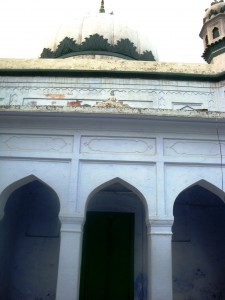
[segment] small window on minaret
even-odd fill
[[[208,36],[206,34],[205,41],[206,46],[208,46]]]
[[[216,27],[215,27],[212,32],[213,36],[213,40],[214,39],[220,36],[219,29]]]

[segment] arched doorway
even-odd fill
[[[6,203],[4,213],[4,217],[0,223],[0,299],[12,300],[45,299],[55,299],[56,284],[58,267],[59,245],[59,233],[60,225],[58,217],[59,209],[59,201],[55,192],[45,184],[37,180],[35,180],[22,186],[11,193]]]
[[[99,190],[90,200],[87,207],[86,220],[84,230],[82,258],[80,294],[80,300],[106,300],[110,300],[114,299],[121,300],[128,299],[143,300],[147,299],[147,236],[145,220],[145,210],[140,198],[129,188],[120,182],[115,182]]]
[[[173,237],[172,249],[173,253],[173,286],[174,300],[193,299],[225,299],[225,279],[224,275],[225,263],[225,204],[218,196],[207,189],[199,185],[194,185],[181,193],[177,198],[174,205],[174,214]]]

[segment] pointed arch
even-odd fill
[[[218,27],[214,27],[212,31],[212,33],[213,39],[218,38],[220,35],[219,28]]]
[[[94,188],[90,193],[85,204],[85,222],[83,240],[81,272],[81,286],[80,284],[81,295],[93,285],[89,283],[86,274],[90,274],[90,283],[96,280],[97,273],[92,274],[91,270],[97,269],[91,265],[100,260],[101,262],[98,267],[101,271],[99,275],[101,279],[103,288],[100,291],[105,291],[105,286],[120,286],[115,278],[111,275],[118,271],[119,277],[124,276],[124,269],[128,280],[124,284],[123,291],[124,295],[128,295],[128,285],[129,287],[129,294],[134,294],[134,298],[139,297],[140,294],[147,294],[147,283],[146,278],[148,277],[147,260],[147,255],[148,251],[146,218],[148,218],[148,211],[146,199],[140,191],[133,185],[119,177],[115,177]],[[120,270],[115,271],[115,263],[110,269],[106,268],[108,260],[118,254],[118,260],[124,261],[129,260]],[[125,244],[116,241],[118,237],[122,241],[126,241]],[[110,254],[108,251],[104,252],[109,246],[111,249]],[[105,279],[111,281],[105,283]],[[130,267],[126,270],[125,265]],[[111,248],[111,244],[115,245]]]
[[[225,193],[224,191],[220,189],[216,186],[211,183],[210,182],[203,179],[200,180],[190,185],[182,191],[179,194],[176,198],[176,199],[178,198],[180,194],[189,189],[195,186],[199,186],[209,191],[217,196],[224,202],[225,202]]]
[[[42,293],[55,294],[57,278],[60,240],[59,238],[60,228],[60,221],[58,217],[60,208],[59,198],[56,192],[46,183],[35,175],[31,174],[8,185],[2,192],[0,202],[0,211],[2,219],[0,223],[0,264],[1,268],[0,277],[0,298],[4,299],[8,298],[17,299],[19,294],[24,300],[27,296],[27,291],[29,291],[29,297],[36,297],[41,298]],[[34,271],[34,265],[39,259],[42,263],[39,266],[39,271]],[[40,279],[39,272],[44,275]],[[26,258],[29,251],[29,259]],[[34,288],[33,282],[37,282]]]
[[[142,193],[135,187],[126,181],[120,178],[120,177],[116,177],[112,179],[103,183],[95,188],[89,195],[86,202],[85,207],[85,211],[87,211],[87,208],[90,201],[97,193],[106,188],[109,187],[114,184],[120,184],[132,192],[137,195],[137,196],[141,201],[142,205],[143,204],[146,215],[147,217],[148,215],[148,208],[146,200]]]
[[[207,47],[209,43],[208,36],[207,34],[205,37],[205,46]]]
[[[52,187],[47,184],[47,183],[36,176],[32,174],[29,175],[24,177],[18,180],[13,182],[6,187],[2,192],[0,195],[0,221],[4,216],[4,211],[6,203],[10,195],[15,191],[21,187],[36,180],[38,181],[49,188],[49,189],[53,191],[56,196],[56,197],[58,200],[58,204],[60,204],[58,195]]]
[[[223,191],[208,181],[202,179],[195,182],[182,190],[176,198],[173,208],[174,219],[172,243],[173,267],[173,273],[174,283],[173,287],[174,297],[190,298],[204,299],[206,295],[211,294],[216,296],[224,294],[224,276],[223,272],[225,264],[225,258],[224,254],[225,244],[224,236],[225,222],[225,207],[224,203],[225,196]],[[179,287],[181,283],[183,287],[182,292]],[[200,277],[204,277],[204,281],[199,280]],[[192,289],[187,288],[192,285]]]

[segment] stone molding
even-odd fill
[[[174,221],[171,219],[166,219],[168,220],[163,219],[161,220],[148,220],[146,221],[147,227],[147,235],[151,235],[166,236],[171,236],[172,234],[172,226]]]
[[[85,217],[79,214],[60,214],[59,217],[61,224],[61,233],[63,232],[70,233],[68,232],[75,233],[81,233],[82,231],[85,218]]]
[[[110,72],[110,78],[115,71],[117,79],[119,73],[130,78],[133,74],[137,79],[137,73],[139,79],[141,75],[147,74],[156,77],[158,74],[159,79],[163,79],[163,73],[167,78],[175,76],[178,78],[184,79],[188,80],[189,76],[191,80],[198,77],[200,81],[204,80],[205,75],[209,81],[215,76],[221,77],[221,71],[224,72],[224,69],[221,70],[220,66],[210,65],[199,63],[197,64],[161,62],[153,62],[126,60],[119,60],[112,63],[108,60],[100,59],[79,59],[79,58],[71,60],[63,59],[12,59],[0,58],[0,74],[4,76],[9,76],[18,72],[18,77],[23,78],[19,75],[28,75],[27,71],[30,71],[32,75],[39,72],[44,76],[51,71],[54,71],[61,75],[66,72],[71,78],[71,73],[81,75],[81,71],[86,74],[90,71],[93,78],[96,74],[93,72],[95,71],[99,73]],[[219,77],[217,81],[221,80]]]

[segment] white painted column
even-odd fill
[[[148,300],[173,300],[172,289],[172,247],[171,243],[172,233],[171,228],[174,221],[168,220],[156,220],[152,221],[148,221],[148,278]]]
[[[60,216],[61,224],[60,250],[59,261],[58,274],[57,285],[56,300],[79,300],[80,269],[81,262],[82,234],[82,230],[84,218],[80,216]]]

